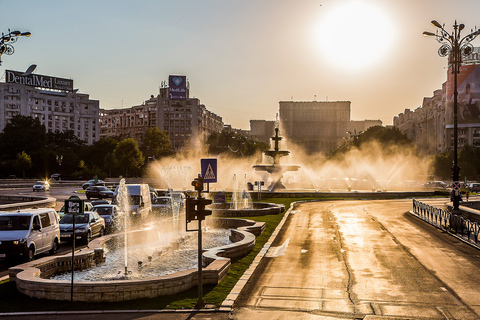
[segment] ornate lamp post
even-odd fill
[[[465,24],[458,25],[456,20],[453,26],[454,29],[452,33],[447,32],[441,24],[435,20],[431,20],[431,24],[438,28],[436,33],[426,32],[422,33],[426,36],[433,36],[441,45],[438,51],[439,56],[444,57],[449,55],[449,60],[452,66],[452,73],[454,76],[454,103],[453,107],[454,137],[454,157],[452,169],[452,179],[454,184],[459,185],[459,176],[460,168],[458,164],[458,132],[457,127],[458,117],[457,112],[458,108],[457,103],[458,96],[457,85],[457,76],[460,71],[460,67],[462,63],[462,57],[471,54],[474,47],[470,42],[474,40],[480,33],[480,30],[471,31],[467,36],[461,37],[461,31],[465,28]],[[453,196],[453,211],[456,212],[459,208],[459,201],[460,197],[458,189]]]
[[[14,47],[11,45],[17,41],[18,37],[23,36],[27,37],[31,36],[31,33],[29,32],[12,31],[8,28],[8,34],[4,34],[2,31],[2,35],[0,39],[0,59],[2,54],[11,55],[14,53]],[[1,59],[0,61],[0,66],[1,64]]]

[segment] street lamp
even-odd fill
[[[452,64],[452,73],[454,76],[454,100],[453,111],[454,133],[454,157],[452,169],[452,178],[454,185],[459,185],[459,174],[460,168],[458,164],[458,135],[457,124],[458,120],[457,115],[457,100],[458,96],[457,85],[457,75],[459,74],[463,56],[467,56],[473,52],[473,46],[470,42],[474,40],[480,33],[480,30],[471,31],[469,34],[462,38],[461,37],[461,31],[465,28],[465,24],[458,25],[456,20],[453,26],[454,30],[451,34],[447,32],[441,24],[435,20],[431,20],[431,24],[438,28],[436,33],[424,31],[423,36],[433,36],[441,45],[438,51],[439,56],[443,57],[448,56],[451,64]],[[460,195],[458,190],[456,190],[453,199],[453,212],[458,212]]]
[[[29,32],[11,31],[9,28],[8,30],[8,34],[4,34],[2,31],[2,35],[0,39],[0,59],[2,54],[11,55],[14,53],[14,47],[11,45],[17,41],[18,37],[22,36],[29,37],[31,36],[31,33]],[[1,64],[1,59],[0,61],[0,66]]]

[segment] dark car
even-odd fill
[[[118,221],[117,221],[120,215],[120,210],[118,206],[116,205],[107,204],[103,204],[101,205],[97,205],[92,208],[92,212],[93,211],[99,214],[105,221],[105,228],[107,233],[109,233],[114,231],[119,228]]]
[[[97,198],[101,199],[106,198],[113,198],[114,194],[114,192],[104,186],[91,186],[93,187],[88,187],[85,192],[86,198],[88,199],[93,198]]]
[[[85,191],[88,187],[95,186],[105,186],[105,182],[101,180],[94,181],[93,179],[86,182],[82,185],[82,187]]]
[[[103,218],[96,212],[86,212],[81,215],[77,215],[65,214],[60,221],[60,237],[62,241],[72,241],[73,237],[73,220],[75,216],[75,240],[80,239],[83,243],[88,244],[92,238],[97,236],[102,237],[105,233],[105,222]]]
[[[174,200],[169,196],[164,196],[162,197],[157,197],[153,199],[152,200],[152,211],[158,214],[163,215],[167,215],[172,214],[172,212],[174,204]]]

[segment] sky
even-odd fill
[[[439,43],[422,35],[423,31],[435,32],[436,28],[429,23],[434,19],[445,25],[447,31],[452,31],[455,20],[466,25],[465,34],[479,24],[480,1],[476,0],[181,0],[174,1],[154,0],[62,0],[0,0],[2,10],[1,31],[7,33],[8,29],[32,32],[31,38],[18,38],[13,56],[3,55],[0,73],[4,75],[6,69],[24,71],[32,64],[37,64],[35,73],[73,79],[75,88],[100,102],[100,108],[109,109],[136,106],[158,93],[160,85],[171,75],[185,75],[190,84],[190,96],[196,97],[211,111],[222,117],[224,122],[236,128],[249,129],[249,121],[253,119],[274,120],[279,108],[279,101],[351,101],[351,120],[380,119],[384,125],[391,125],[395,116],[407,109],[413,110],[421,105],[424,97],[430,97],[447,80],[446,59],[438,56]],[[480,37],[471,43],[480,47]]]

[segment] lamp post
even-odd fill
[[[29,32],[12,31],[8,28],[8,34],[4,34],[2,31],[2,35],[0,39],[0,59],[2,54],[11,55],[14,53],[14,47],[11,45],[17,41],[18,37],[23,36],[27,37],[31,36],[31,33]],[[0,66],[1,64],[1,59],[0,61]]]
[[[62,179],[61,178],[61,165],[63,161],[63,155],[56,155],[56,160],[59,165],[59,178],[58,180]]]
[[[465,24],[457,24],[456,20],[453,26],[454,30],[451,34],[445,30],[444,25],[443,26],[435,20],[431,20],[432,25],[438,28],[435,34],[427,31],[422,34],[425,36],[433,36],[441,45],[438,51],[439,56],[443,57],[448,56],[452,67],[452,73],[454,76],[454,101],[453,105],[454,139],[454,157],[452,169],[452,179],[454,184],[458,186],[459,184],[459,176],[460,168],[458,164],[458,116],[457,112],[458,108],[458,103],[457,76],[460,71],[460,67],[462,63],[462,57],[471,54],[473,50],[473,46],[470,42],[474,40],[480,33],[480,30],[473,30],[467,35],[462,38],[461,35],[461,31],[465,28]],[[453,211],[454,213],[458,212],[460,195],[459,194],[459,190],[456,190],[453,199]]]

